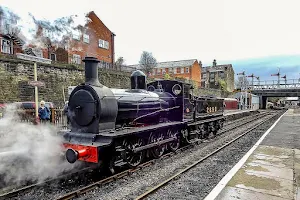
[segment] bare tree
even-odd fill
[[[140,59],[139,63],[141,67],[141,68],[146,74],[150,74],[148,73],[152,72],[153,68],[155,68],[157,65],[157,61],[152,54],[152,53],[145,51],[143,51],[141,56]]]
[[[235,85],[236,89],[239,89],[247,87],[245,86],[249,87],[249,82],[247,78],[243,76],[239,76],[237,80],[235,81]]]
[[[119,57],[115,62],[115,68],[117,69],[121,69],[123,66],[127,66],[125,64],[125,61],[123,57]]]

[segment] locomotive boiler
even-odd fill
[[[134,167],[141,163],[146,156],[159,157],[166,151],[175,151],[183,142],[187,143],[208,137],[209,133],[216,133],[222,126],[224,120],[223,113],[223,100],[209,97],[196,97],[191,94],[192,88],[190,84],[172,80],[161,80],[146,84],[146,76],[141,70],[134,71],[131,75],[131,85],[130,89],[114,89],[106,87],[99,82],[98,75],[98,59],[91,57],[87,57],[83,60],[85,63],[85,82],[75,87],[69,97],[68,114],[70,125],[70,130],[63,132],[64,141],[64,145],[66,149],[66,158],[68,162],[73,163],[78,160],[88,163],[109,167],[112,172],[114,167],[126,165]]]

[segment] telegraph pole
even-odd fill
[[[285,83],[285,87],[286,87],[287,81],[286,75],[282,77],[280,77],[284,79]]]
[[[280,67],[278,67],[278,73],[276,74],[271,74],[271,76],[277,76],[278,78],[278,89],[280,85]]]
[[[245,79],[245,71],[241,72],[243,73],[239,73],[236,75],[240,75],[242,76],[241,91],[241,97],[243,100],[246,96],[245,102],[244,104],[244,100],[241,104],[241,105],[243,104],[246,109],[247,107],[247,85]],[[245,92],[245,96],[244,98],[243,91]]]
[[[253,88],[254,83],[253,85],[254,81],[254,77],[257,77],[255,76],[254,75],[253,73],[250,75],[246,77],[251,77],[252,79],[252,84],[251,82],[252,86],[252,90],[254,87]]]

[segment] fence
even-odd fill
[[[55,126],[61,129],[67,129],[67,117],[63,114],[63,110],[59,108],[52,108],[51,110],[50,123]],[[35,119],[35,110],[33,109],[19,109],[21,110],[17,110],[16,113],[20,122],[23,122],[31,124],[36,124]],[[0,119],[4,117],[5,116],[5,112],[4,109],[0,110]]]

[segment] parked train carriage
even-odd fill
[[[238,109],[238,100],[234,98],[224,98],[225,110],[233,110]]]
[[[155,81],[146,85],[146,77],[144,73],[138,70],[132,73],[131,78],[131,89],[114,89],[108,88],[99,83],[97,65],[99,61],[95,58],[90,57],[86,57],[84,61],[85,63],[85,82],[74,88],[70,94],[68,108],[68,112],[73,114],[69,117],[71,130],[62,132],[64,139],[64,145],[66,149],[66,158],[68,162],[73,163],[79,160],[86,163],[93,164],[98,167],[104,165],[113,171],[113,167],[127,165],[130,167],[134,167],[141,163],[145,156],[151,156],[157,158],[164,154],[166,150],[175,151],[183,143],[188,143],[201,138],[207,138],[210,133],[216,134],[218,130],[222,127],[224,121],[223,110],[223,100],[214,98],[202,97],[193,97],[192,86],[178,81],[169,80]]]

